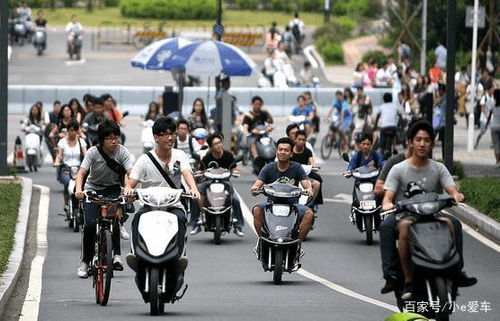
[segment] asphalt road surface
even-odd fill
[[[201,233],[188,239],[189,265],[186,272],[186,281],[189,285],[186,295],[180,302],[166,306],[166,313],[161,318],[180,320],[362,320],[370,321],[382,320],[396,308],[393,294],[381,295],[379,291],[383,284],[377,234],[373,246],[364,245],[364,237],[348,220],[349,204],[347,200],[352,190],[352,181],[338,175],[346,165],[334,154],[331,159],[323,164],[321,172],[325,180],[324,191],[327,201],[320,209],[318,221],[308,240],[304,244],[305,255],[302,260],[302,269],[295,273],[283,275],[283,285],[273,285],[271,273],[264,272],[252,251],[257,239],[248,221],[244,229],[245,236],[240,238],[233,234],[223,235],[222,245],[214,246],[211,233]],[[42,274],[38,320],[50,321],[67,320],[150,320],[148,305],[144,304],[133,280],[133,273],[127,266],[123,272],[117,272],[113,280],[110,301],[106,307],[96,306],[91,279],[83,280],[76,277],[76,268],[80,254],[80,234],[71,231],[61,215],[63,202],[62,187],[55,179],[55,170],[47,162],[38,172],[24,175],[33,179],[34,184],[50,187],[47,230],[48,247]],[[500,258],[498,247],[492,249],[464,232],[466,269],[469,275],[477,276],[480,282],[474,287],[461,289],[456,304],[466,307],[488,302],[492,311],[456,312],[451,320],[498,320],[500,305]],[[241,177],[233,181],[236,189],[242,197],[244,210],[248,219],[249,209],[259,200],[250,195],[249,188],[255,179],[248,168],[243,168]],[[140,154],[139,118],[130,117],[126,131],[128,139],[127,145],[136,156]],[[9,129],[9,142],[19,130],[12,125]],[[122,250],[124,255],[129,251],[129,241],[122,241]],[[1,320],[18,320],[18,315],[4,315]],[[283,135],[283,126],[278,126],[275,136]],[[20,300],[26,307],[31,301],[30,297]],[[19,124],[14,116],[10,116],[10,124]]]

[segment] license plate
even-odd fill
[[[372,209],[376,207],[376,201],[374,200],[370,200],[366,201],[360,201],[360,207],[363,209]]]

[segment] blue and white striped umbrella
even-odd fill
[[[131,65],[134,67],[138,67],[143,69],[156,70],[165,70],[164,60],[172,56],[172,54],[181,48],[191,43],[192,42],[188,40],[183,38],[177,37],[159,40],[153,43],[142,49],[131,61]]]
[[[228,76],[249,76],[256,66],[255,62],[246,54],[240,49],[232,45],[218,41],[212,40],[194,42],[178,50],[169,58],[164,61],[164,66],[167,66],[167,69],[180,69],[185,68],[187,74],[198,76],[217,76],[223,73]]]

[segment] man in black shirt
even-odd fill
[[[297,162],[302,165],[310,165],[314,167],[317,167],[313,157],[312,151],[305,146],[307,138],[307,133],[303,130],[298,130],[295,135],[293,154],[289,161]],[[310,203],[307,204],[307,206],[311,207],[315,204],[322,204],[322,196],[320,203],[316,202],[318,200],[318,196],[321,190],[321,185],[322,179],[320,175],[315,172],[311,171],[308,175],[313,190],[313,194]]]
[[[202,164],[204,168],[208,168],[209,164],[214,161],[217,162],[218,166],[226,169],[230,169],[232,173],[240,173],[236,167],[235,159],[232,153],[223,149],[223,138],[222,134],[214,133],[207,138],[207,143],[209,147],[209,150],[202,160]],[[225,183],[227,189],[231,192],[233,212],[237,221],[235,225],[234,233],[240,237],[245,236],[242,231],[244,224],[240,201],[231,184],[227,181]],[[197,185],[201,196],[198,200],[198,209],[203,208],[206,204],[207,199],[206,194],[206,190],[210,183],[209,181],[205,181]],[[199,210],[193,210],[191,214],[191,221],[193,228],[189,235],[195,235],[201,231],[201,228],[198,224]]]
[[[255,95],[252,99],[252,110],[244,115],[242,124],[243,126],[243,132],[246,134],[253,134],[247,138],[247,145],[251,152],[253,158],[257,158],[257,150],[255,145],[255,141],[259,134],[259,130],[255,128],[260,125],[266,125],[267,123],[266,132],[269,133],[272,131],[272,127],[269,125],[273,123],[273,119],[269,112],[262,110],[263,101],[261,97]]]
[[[37,13],[37,20],[36,18],[35,23],[36,27],[46,28],[47,20],[43,17],[43,13],[42,10],[38,10]]]

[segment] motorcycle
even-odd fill
[[[22,47],[27,36],[27,31],[25,23],[20,19],[16,19],[14,23],[14,40]]]
[[[355,181],[354,184],[353,199],[351,207],[351,216],[353,224],[357,226],[358,230],[362,233],[365,232],[366,236],[366,244],[370,246],[373,242],[373,233],[378,231],[382,220],[380,215],[381,205],[377,200],[374,191],[375,182],[379,174],[379,170],[375,168],[363,166],[350,171],[347,171],[341,174],[345,177],[348,178],[354,177]],[[343,157],[346,162],[349,162],[349,157],[344,152]]]
[[[253,174],[258,175],[264,166],[269,163],[273,162],[276,156],[275,152],[276,148],[274,140],[270,137],[266,131],[267,125],[260,125],[255,128],[260,131],[255,142],[256,147],[258,156],[252,160]]]
[[[38,55],[42,55],[46,47],[46,43],[47,39],[46,32],[45,28],[41,27],[37,27],[35,30],[33,43]]]
[[[81,58],[81,52],[83,40],[83,36],[81,32],[74,31],[70,31],[69,36],[70,40],[68,44],[68,49],[69,59],[72,60],[74,55],[76,60],[80,60]]]
[[[132,222],[131,250],[138,260],[135,279],[145,303],[150,303],[150,315],[157,315],[164,312],[164,303],[174,303],[182,298],[187,289],[187,284],[180,296],[176,295],[183,285],[183,273],[178,272],[178,263],[180,256],[185,253],[185,235],[178,235],[178,217],[168,211],[171,206],[179,203],[182,197],[191,198],[189,194],[184,194],[182,189],[173,189],[169,187],[151,187],[143,189],[137,189],[136,194],[141,203],[151,207],[151,211],[145,212]]]
[[[155,148],[156,143],[153,135],[152,128],[154,124],[154,120],[149,119],[143,122],[143,128],[141,134],[141,140],[143,148],[143,152],[144,154]]]
[[[34,171],[37,172],[38,168],[42,166],[43,161],[43,157],[41,149],[42,148],[41,133],[41,127],[35,124],[31,124],[22,130],[26,133],[25,140],[25,144],[26,164],[28,167],[30,172]]]
[[[410,213],[417,217],[417,221],[409,226],[409,240],[412,280],[413,285],[411,302],[427,302],[429,309],[422,315],[439,321],[447,321],[455,306],[455,301],[458,294],[456,280],[460,271],[459,264],[459,256],[452,233],[448,225],[435,217],[442,209],[453,206],[453,198],[435,193],[425,193],[419,191],[411,196],[407,193],[408,198],[397,202],[394,209],[383,212],[383,215],[403,213]],[[406,302],[401,298],[404,286],[404,279],[400,278],[399,286],[395,293],[398,307],[402,312],[405,307]]]
[[[294,200],[307,193],[298,187],[286,182],[280,182],[279,180],[271,184],[265,184],[258,193],[262,193],[268,197],[268,202],[265,208],[264,222],[262,235],[259,239],[258,248],[258,258],[261,262],[264,270],[273,272],[273,280],[274,284],[281,284],[282,280],[282,275],[284,271],[291,273],[297,271],[300,267],[301,247],[298,236],[299,220],[296,208],[292,205]]]
[[[76,199],[75,192],[76,189],[75,180],[79,167],[77,166],[71,166],[70,168],[66,167],[66,168],[60,170],[68,170],[71,179],[68,185],[68,195],[64,194],[65,205],[66,221],[68,221],[68,226],[75,232],[79,232],[81,226],[83,229],[83,209],[80,202]]]
[[[204,178],[210,182],[206,193],[208,205],[207,207],[203,207],[201,213],[201,220],[205,231],[212,232],[214,233],[214,241],[218,246],[221,242],[221,236],[223,232],[230,232],[233,227],[233,222],[232,197],[231,193],[226,185],[229,183],[231,177],[238,178],[239,174],[233,173],[228,169],[222,168],[215,162],[211,162],[203,173]],[[234,162],[235,163],[241,161],[242,157],[237,157]]]

